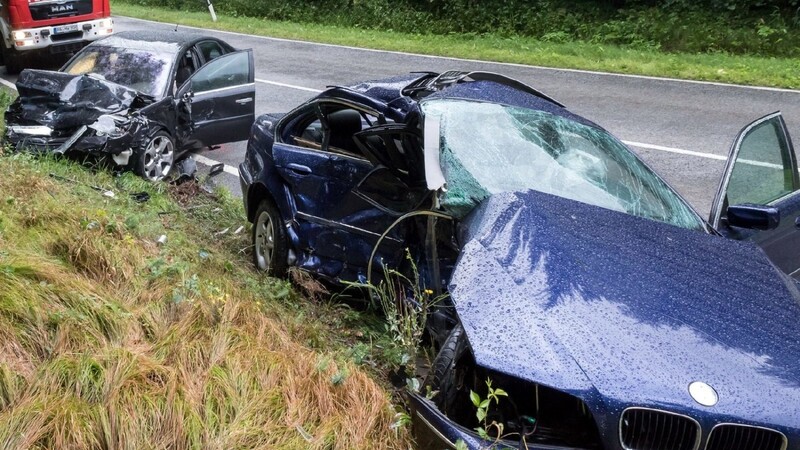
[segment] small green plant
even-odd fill
[[[486,398],[481,398],[479,394],[471,390],[470,393],[470,398],[472,402],[476,407],[476,416],[481,426],[474,428],[482,439],[489,440],[490,438],[489,432],[493,429],[496,430],[497,441],[503,436],[504,424],[493,421],[488,424],[488,411],[493,401],[495,405],[498,405],[501,397],[508,397],[507,392],[500,388],[493,388],[491,379],[487,379],[486,384],[488,393]]]
[[[428,316],[434,306],[442,300],[444,296],[435,296],[432,290],[425,288],[421,282],[418,270],[409,251],[406,249],[406,258],[409,267],[407,276],[397,270],[384,267],[384,278],[377,286],[372,284],[353,284],[352,286],[366,289],[386,316],[386,330],[391,337],[391,342],[383,351],[384,355],[396,366],[404,369],[405,373],[414,376],[416,365],[416,361]],[[419,384],[409,380],[408,386],[419,386]]]

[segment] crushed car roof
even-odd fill
[[[496,103],[541,111],[570,119],[585,125],[600,128],[592,122],[567,110],[565,106],[547,95],[517,80],[488,72],[473,72],[450,71],[439,74],[432,72],[417,72],[383,79],[366,81],[351,85],[333,86],[321,94],[318,98],[341,98],[367,104],[378,109],[385,105],[402,117],[417,110],[420,102],[431,99],[458,99]]]

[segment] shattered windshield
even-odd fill
[[[73,75],[79,75],[90,74],[99,78],[134,89],[147,95],[155,97],[160,97],[168,83],[171,66],[174,55],[166,53],[106,46],[95,46],[86,48],[73,59],[64,71]]]
[[[482,102],[437,99],[424,102],[422,107],[427,119],[438,118],[440,130],[440,164],[448,187],[441,202],[443,207],[456,217],[463,217],[483,200],[496,193],[526,190],[530,189],[637,216],[692,229],[705,230],[702,219],[657,176],[635,157],[630,150],[605,131],[541,111]]]

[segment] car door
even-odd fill
[[[186,122],[189,128],[186,139],[182,144],[183,149],[197,149],[229,142],[245,140],[249,137],[249,131],[255,119],[255,96],[254,67],[252,50],[244,50],[219,56],[199,68],[178,90],[177,101],[181,103],[179,110],[188,112],[189,118]]]
[[[780,113],[773,113],[755,121],[743,129],[733,144],[717,195],[713,204],[710,219],[711,225],[725,236],[736,239],[746,239],[757,243],[780,269],[796,278],[800,278],[800,183],[796,157],[786,125]],[[761,221],[752,221],[752,214],[757,214]]]
[[[375,120],[376,112],[336,103],[321,102],[310,107],[296,118],[288,120],[288,129],[280,131],[281,141],[273,144],[273,155],[278,172],[287,182],[296,211],[295,218],[300,230],[299,237],[302,246],[316,257],[325,260],[316,269],[325,275],[354,281],[365,274],[370,255],[381,234],[389,228],[397,216],[371,202],[358,192],[358,185],[374,171],[375,166],[358,148],[352,137]],[[376,260],[397,261],[401,257],[404,246],[402,229],[395,229],[385,239],[377,255]]]

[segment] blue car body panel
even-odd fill
[[[800,436],[800,294],[795,283],[776,269],[756,245],[695,232],[536,192],[494,195],[465,220],[464,246],[449,289],[478,365],[560,389],[584,400],[598,419],[620,413],[625,407],[645,405],[687,415],[703,423],[744,422],[779,429],[797,445]],[[719,392],[720,402],[712,408],[701,407],[689,396],[688,385],[696,381],[707,382]],[[618,417],[610,417],[611,426],[616,428]]]
[[[800,450],[800,284],[780,271],[754,242],[730,240],[713,233],[693,231],[533,191],[498,194],[487,199],[456,227],[460,252],[448,289],[477,366],[563,392],[582,401],[591,410],[605,449],[622,449],[619,434],[621,413],[628,407],[647,407],[689,416],[701,424],[703,444],[715,424],[739,423],[776,429],[788,438],[788,450]],[[593,127],[600,127],[548,100],[488,80],[454,84],[417,101],[403,94],[403,89],[428,75],[412,74],[389,79],[329,89],[286,116],[264,116],[255,123],[245,160],[240,167],[245,206],[251,222],[260,199],[272,199],[283,218],[298,267],[331,279],[363,281],[366,264],[380,234],[398,218],[353,193],[357,185],[374,167],[368,161],[286,145],[287,137],[274,135],[299,117],[292,115],[318,101],[333,100],[360,104],[400,124],[420,113],[419,102],[443,97],[499,103],[544,111]],[[412,407],[446,444],[462,438],[472,449],[484,446],[474,433],[450,421],[430,401],[412,393]],[[408,228],[393,228],[374,261],[397,262],[402,256]],[[689,396],[688,384],[699,381],[710,384],[720,396],[714,407],[703,407]]]

